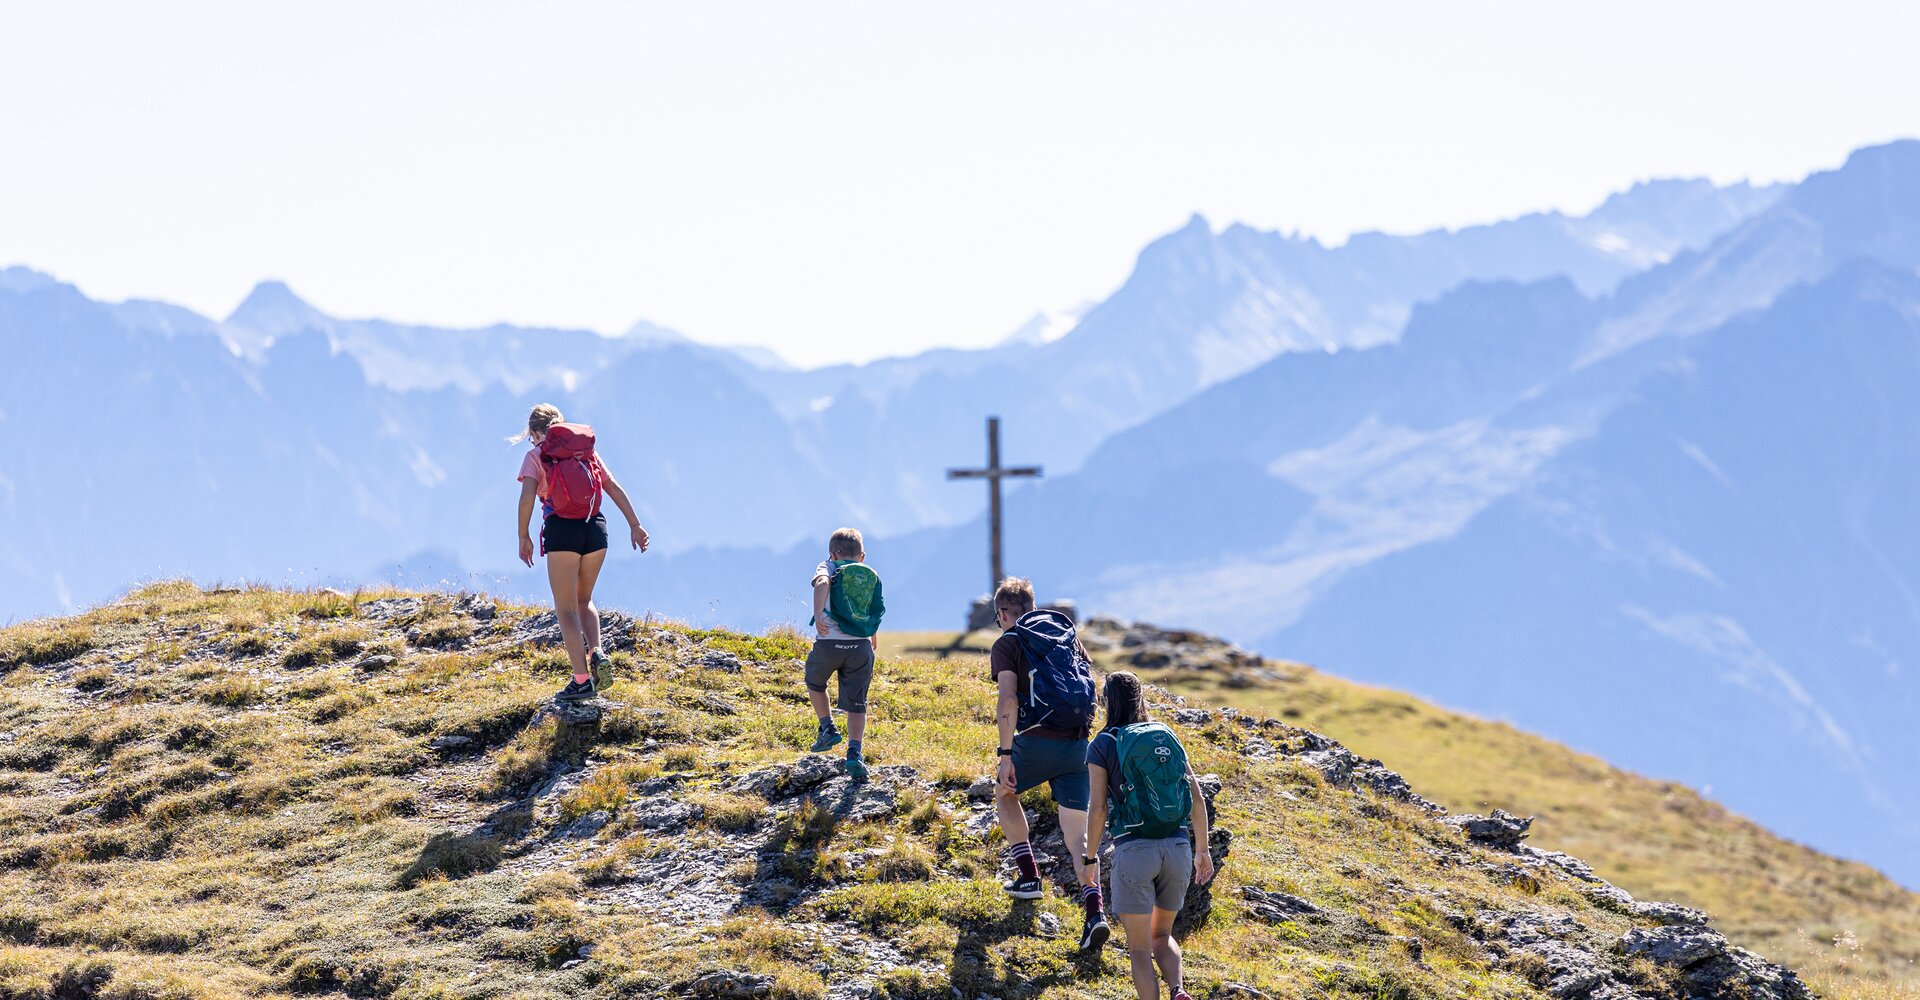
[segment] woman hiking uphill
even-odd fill
[[[608,529],[601,509],[603,497],[612,501],[628,521],[632,546],[644,553],[650,541],[629,500],[595,452],[593,430],[585,425],[563,423],[562,412],[548,403],[532,408],[524,437],[534,445],[523,459],[519,475],[522,488],[518,509],[519,559],[531,567],[536,550],[527,525],[537,499],[543,515],[539,552],[546,557],[556,615],[572,667],[571,681],[555,696],[557,701],[591,700],[610,679],[605,673],[607,658],[601,646],[598,612],[592,602],[593,590],[608,552]]]
[[[1204,884],[1212,879],[1214,866],[1207,850],[1208,820],[1205,799],[1177,737],[1165,725],[1149,722],[1139,680],[1129,672],[1114,672],[1105,679],[1106,725],[1088,746],[1087,769],[1093,788],[1088,818],[1087,854],[1080,859],[1083,869],[1095,871],[1103,831],[1111,836],[1110,878],[1112,906],[1122,922],[1131,963],[1131,974],[1140,1000],[1158,1000],[1160,994],[1155,965],[1171,991],[1172,1000],[1192,1000],[1183,987],[1182,955],[1171,929],[1191,883]]]

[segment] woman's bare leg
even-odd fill
[[[1178,911],[1155,908],[1151,916],[1151,943],[1152,953],[1159,966],[1161,977],[1167,982],[1170,993],[1176,993],[1183,988],[1183,957],[1179,946],[1172,936],[1172,927]]]
[[[556,615],[571,664],[574,681],[584,683],[589,679],[588,664],[581,622],[578,586],[582,558],[578,553],[564,552],[548,552],[547,565],[550,585],[553,593]]]
[[[1159,1000],[1159,981],[1155,973],[1151,925],[1153,914],[1119,914],[1126,936],[1126,945],[1129,955],[1131,975],[1139,1000]]]
[[[593,605],[592,598],[597,579],[606,559],[608,550],[603,549],[581,557],[578,571],[576,600],[585,648],[589,651],[600,648],[601,639],[597,608]]]

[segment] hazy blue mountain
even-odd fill
[[[1680,363],[1651,378],[1592,434],[1548,460],[1524,487],[1492,504],[1456,536],[1367,563],[1337,581],[1293,626],[1258,638],[1261,645],[1545,732],[1633,769],[1693,783],[1784,834],[1875,863],[1910,885],[1920,885],[1920,742],[1912,723],[1920,698],[1920,469],[1920,279],[1855,262],[1819,286],[1788,291],[1771,310],[1718,327]]]
[[[1586,217],[1542,213],[1490,225],[1404,236],[1364,232],[1333,248],[1311,239],[1234,225],[1217,232],[1201,217],[1144,248],[1129,279],[1112,296],[1088,310],[1065,336],[1036,344],[1019,340],[982,351],[941,351],[860,365],[748,375],[804,433],[814,453],[838,461],[870,527],[887,533],[959,521],[982,511],[980,492],[946,484],[943,469],[982,458],[981,416],[990,412],[1004,417],[1010,460],[1043,464],[1056,473],[1072,471],[1107,436],[1145,421],[1208,387],[1290,353],[1318,354],[1390,343],[1398,337],[1414,306],[1466,281],[1532,280],[1561,274],[1590,294],[1609,290],[1628,275],[1707,242],[1773,203],[1781,189],[1693,181],[1654,181],[1615,195]]]
[[[730,537],[742,544],[784,546],[827,525],[854,520],[827,470],[805,456],[786,420],[731,370],[745,363],[673,342],[632,345],[573,386],[514,391],[506,385],[397,389],[375,381],[347,343],[380,325],[336,323],[274,285],[263,286],[235,316],[261,335],[244,351],[232,350],[231,328],[159,303],[93,303],[70,286],[16,268],[0,284],[0,337],[10,362],[0,375],[0,495],[9,530],[0,541],[0,616],[15,618],[99,600],[147,576],[190,574],[203,579],[329,580],[433,549],[476,571],[514,576],[512,518],[521,450],[504,442],[536,400],[557,401],[572,417],[601,424],[606,459],[635,498],[662,554]],[[544,342],[595,336],[578,331],[514,331],[532,353]],[[420,342],[455,342],[451,331],[415,331]],[[475,334],[498,346],[498,330]]]

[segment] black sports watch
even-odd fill
[[[1005,757],[1009,757],[1013,754],[1013,750],[1010,748],[997,748],[997,756]]]
[[[1083,855],[1082,859],[1082,866],[1091,866],[1098,863],[1098,856],[1087,856]]]

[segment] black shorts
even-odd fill
[[[550,515],[545,518],[541,534],[541,554],[545,555],[552,552],[568,552],[584,555],[608,549],[608,526],[603,515],[596,514],[588,519],[568,519]]]

